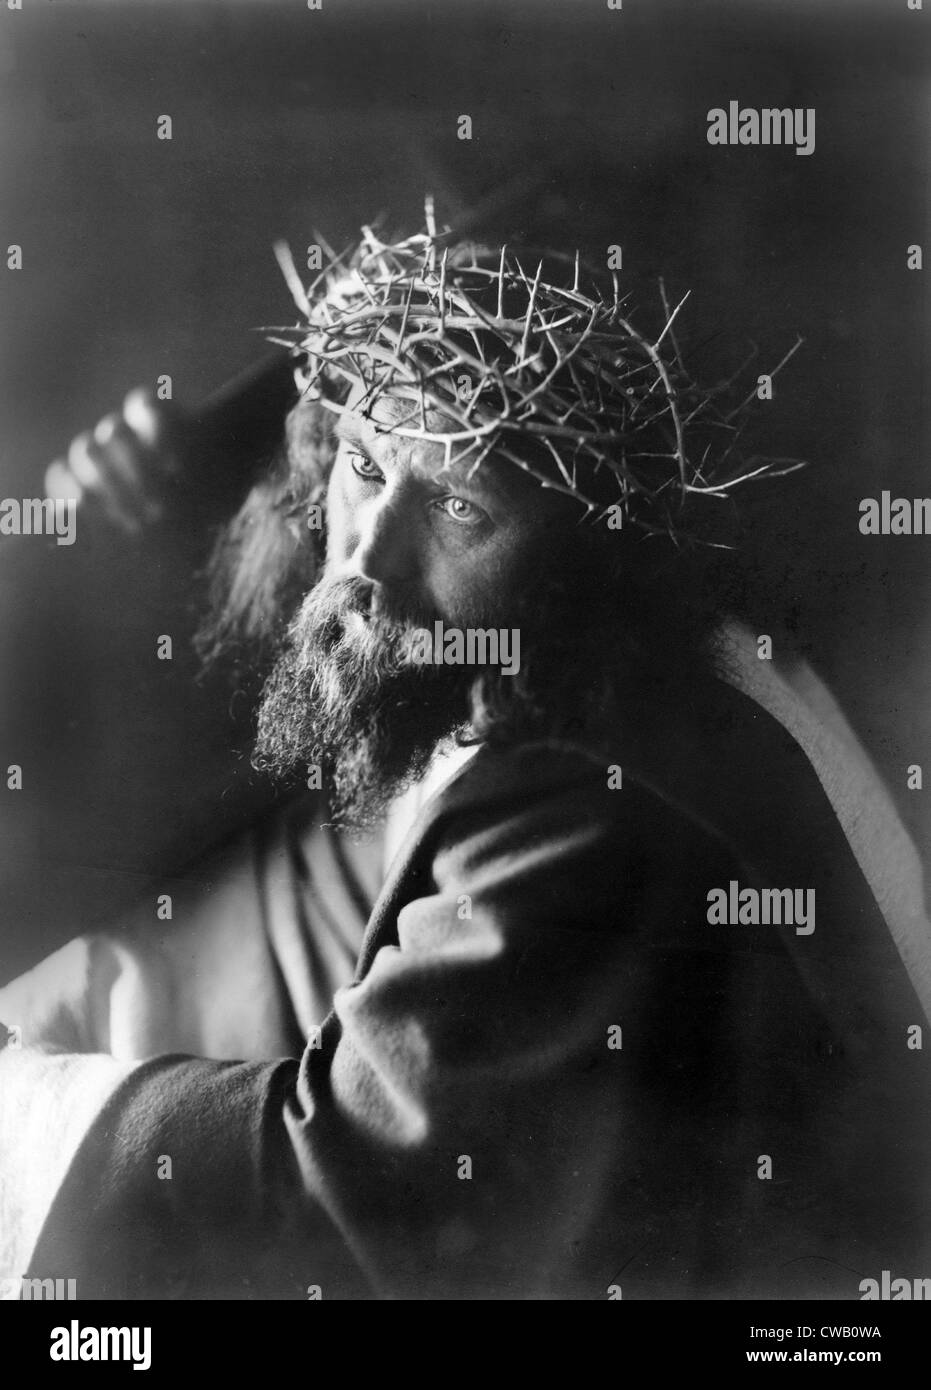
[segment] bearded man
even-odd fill
[[[236,842],[175,894],[173,922],[153,931],[150,903],[119,930],[80,938],[0,993],[0,1012],[17,1044],[0,1054],[0,1273],[77,1279],[78,1297],[594,1298],[857,1297],[860,1281],[884,1269],[921,1276],[929,1254],[927,1066],[919,1040],[931,1006],[931,951],[918,856],[854,734],[811,668],[790,655],[732,563],[729,494],[779,468],[733,455],[735,411],[690,381],[675,346],[672,312],[655,341],[633,327],[615,284],[604,292],[575,265],[560,279],[460,244],[429,231],[390,245],[367,229],[346,271],[335,263],[315,299],[286,264],[302,323],[285,335],[299,364],[300,399],[287,419],[287,454],[253,490],[215,553],[213,613],[200,638],[207,657],[252,648],[270,662],[258,716],[257,765],[318,787]],[[520,661],[467,663],[440,635],[518,632]],[[78,487],[127,443],[126,429],[69,459]],[[438,633],[429,662],[414,656],[423,634]]]

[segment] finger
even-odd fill
[[[67,460],[68,467],[86,494],[96,497],[100,501],[111,520],[128,532],[137,532],[142,528],[136,513],[124,504],[110,481],[105,463],[102,458],[100,447],[95,442],[90,432],[83,432],[70,443]]]
[[[105,470],[122,505],[145,520],[156,520],[163,514],[163,508],[156,498],[150,494],[151,481],[151,456],[119,414],[113,413],[100,420],[93,432],[93,445],[99,446],[98,461]]]
[[[179,472],[179,462],[175,448],[173,412],[163,403],[156,400],[150,389],[139,387],[128,393],[124,400],[122,412],[125,423],[146,447],[155,462],[169,475]]]
[[[78,506],[84,495],[84,490],[64,461],[60,459],[54,461],[45,472],[44,487],[46,496],[53,500],[74,500]]]

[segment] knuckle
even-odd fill
[[[82,487],[72,472],[62,460],[56,460],[45,470],[44,485],[46,495],[53,498],[62,498],[73,497],[79,500],[82,494]]]
[[[164,406],[157,402],[151,392],[144,388],[138,388],[126,396],[123,405],[122,419],[125,428],[130,431],[135,439],[148,449],[160,448],[168,426],[168,416]]]
[[[116,434],[120,421],[119,414],[111,413],[102,418],[95,427],[93,433],[93,438],[96,443],[102,446],[109,444]]]
[[[133,389],[126,394],[123,404],[123,415],[137,411],[143,411],[154,416],[159,414],[155,396],[151,389],[142,385]]]
[[[90,433],[84,432],[73,439],[68,450],[68,466],[83,486],[92,487],[98,486],[101,480],[100,468],[91,453],[92,439]]]

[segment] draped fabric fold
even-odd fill
[[[338,1298],[602,1298],[619,1281],[625,1298],[857,1297],[859,1281],[887,1269],[919,1276],[931,1255],[927,1051],[908,1048],[909,1031],[921,1023],[929,940],[918,857],[852,733],[804,696],[816,679],[806,671],[762,675],[736,652],[727,684],[681,708],[641,708],[616,730],[623,789],[612,789],[603,757],[567,744],[533,744],[505,753],[482,748],[426,803],[397,854],[369,918],[352,975],[351,946],[311,950],[314,911],[258,913],[260,948],[245,955],[256,998],[280,996],[284,1033],[303,1034],[318,1009],[306,978],[333,959],[333,1007],[297,1056],[239,1061],[163,1055],[107,1075],[101,1057],[37,1058],[28,1050],[0,1058],[1,1105],[42,1111],[51,1092],[29,1070],[52,1059],[88,1107],[68,1115],[63,1159],[45,1190],[25,1182],[16,1163],[0,1153],[3,1220],[37,1232],[28,1271],[37,1277],[77,1277],[79,1297],[306,1297],[309,1287]],[[708,892],[736,881],[742,886],[814,890],[816,929],[708,922]],[[302,904],[313,902],[316,857],[285,854]],[[244,1035],[251,1029],[247,988],[232,983]]]

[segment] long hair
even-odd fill
[[[289,620],[304,594],[317,580],[325,555],[325,494],[336,451],[332,414],[315,402],[301,403],[286,418],[284,440],[265,475],[255,483],[237,512],[217,535],[206,568],[206,614],[195,635],[195,648],[207,669],[224,659],[262,667],[276,649]]]

